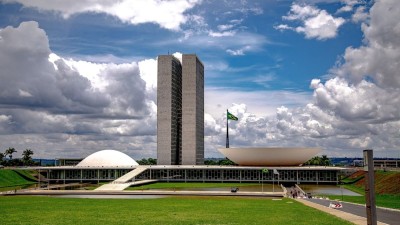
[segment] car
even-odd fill
[[[239,189],[238,187],[232,187],[231,190],[232,193],[236,193]]]

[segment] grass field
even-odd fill
[[[271,224],[275,225],[286,224],[306,225],[310,224],[329,225],[346,224],[350,223],[299,203],[285,198],[279,201],[275,201],[269,198],[211,197],[171,197],[155,199],[79,199],[32,196],[11,196],[7,197],[0,197],[0,210],[3,214],[0,218],[0,224],[4,225],[9,224],[106,224],[218,224],[246,225],[253,224]]]
[[[376,203],[377,206],[383,207],[387,208],[400,209],[400,196],[398,195],[375,195]],[[361,204],[365,204],[365,196],[343,196],[343,201],[356,203]],[[342,196],[334,195],[328,195],[327,197],[331,199],[337,199],[342,200]]]
[[[4,170],[0,170],[0,191],[9,190],[23,186],[34,184],[37,183],[26,179],[18,173],[13,170],[3,169]]]
[[[375,173],[375,191],[376,205],[382,207],[400,209],[400,173],[396,171],[384,171],[377,170]],[[365,184],[365,171],[360,171],[345,179],[349,184],[342,185],[347,189],[360,194],[364,196],[343,196],[343,201],[352,202],[354,203],[365,204],[365,192],[364,188]],[[337,196],[326,196],[332,199],[342,199],[342,196],[335,195]]]
[[[173,188],[177,190],[181,189],[190,188],[211,188],[234,187],[239,187],[255,185],[254,183],[178,183],[180,182],[175,183],[173,182],[169,183],[157,182],[159,183],[147,184],[142,186],[134,187],[130,187],[124,190],[139,190],[162,189],[171,189]],[[400,195],[388,195],[376,194],[376,202],[377,206],[385,207],[390,208],[400,209]],[[343,196],[343,202],[344,201],[357,203],[361,204],[365,204],[365,196]],[[365,193],[363,189],[353,185],[342,185],[346,188],[362,195]],[[342,200],[342,195],[327,195],[331,199],[337,199]]]

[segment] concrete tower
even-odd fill
[[[199,165],[204,164],[204,67],[201,61],[193,54],[182,56],[182,130],[182,165]]]
[[[198,165],[204,163],[204,67],[201,61],[193,53],[192,54],[182,55],[182,63],[172,55],[164,55],[158,56],[158,82],[157,105],[158,109],[157,114],[157,161],[159,165]]]
[[[180,61],[171,55],[162,55],[158,57],[157,105],[157,163],[160,165],[179,165],[181,161],[182,141],[181,117],[182,111],[182,67]]]

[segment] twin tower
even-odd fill
[[[204,66],[195,54],[182,54],[182,62],[172,55],[162,55],[158,56],[158,79],[157,83],[158,87],[157,98],[157,163],[160,165],[199,165],[204,164]]]

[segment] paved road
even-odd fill
[[[377,208],[377,220],[384,223],[392,225],[396,225],[400,224],[400,210],[390,210],[379,208]],[[356,215],[367,218],[366,217],[366,210],[364,205],[360,205],[348,203],[346,203],[342,202],[343,208],[341,209],[335,209]],[[332,200],[317,199],[305,199],[307,200],[324,206],[328,207],[330,202],[332,202]]]
[[[238,196],[267,197],[271,197],[282,198],[285,194],[282,192],[249,192],[239,191],[235,193],[228,191],[189,191],[157,190],[146,190],[124,191],[109,191],[87,190],[28,190],[24,191],[17,191],[15,194],[12,190],[10,193],[2,193],[8,195],[179,195],[202,196]]]

